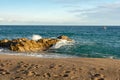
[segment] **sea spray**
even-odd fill
[[[36,41],[43,38],[39,35],[33,35],[32,37],[33,38],[31,39]]]
[[[56,43],[56,44],[51,47],[51,49],[57,49],[63,46],[68,45],[74,45],[72,44],[76,41],[72,40],[74,41],[69,41],[60,39],[61,40]]]

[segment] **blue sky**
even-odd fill
[[[120,25],[120,0],[0,0],[0,23],[1,25],[8,24],[23,24],[21,25],[28,24],[32,24],[45,25],[43,24],[50,25],[48,24],[53,25]]]

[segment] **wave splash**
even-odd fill
[[[60,41],[59,41],[54,45],[50,48],[53,49],[57,49],[63,46],[69,45],[73,45],[75,41],[69,41],[60,39]]]
[[[36,40],[42,39],[42,36],[38,35],[34,35],[32,36],[32,40],[38,41]]]
[[[70,45],[72,45],[76,42],[74,40],[70,41],[62,39],[59,39],[59,41],[49,49],[57,49],[63,46]],[[38,41],[36,40],[42,39],[42,36],[38,35],[34,35],[32,36],[32,40]],[[52,36],[52,38],[53,38],[53,37]]]

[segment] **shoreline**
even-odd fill
[[[95,58],[41,58],[30,56],[24,56],[6,55],[0,55],[0,79],[3,80],[3,79],[8,80],[119,80],[120,78],[120,60],[113,59]]]

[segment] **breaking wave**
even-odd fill
[[[63,46],[68,45],[73,45],[74,43],[74,41],[69,41],[60,39],[60,41],[59,41],[54,45],[50,48],[53,49],[57,49]]]

